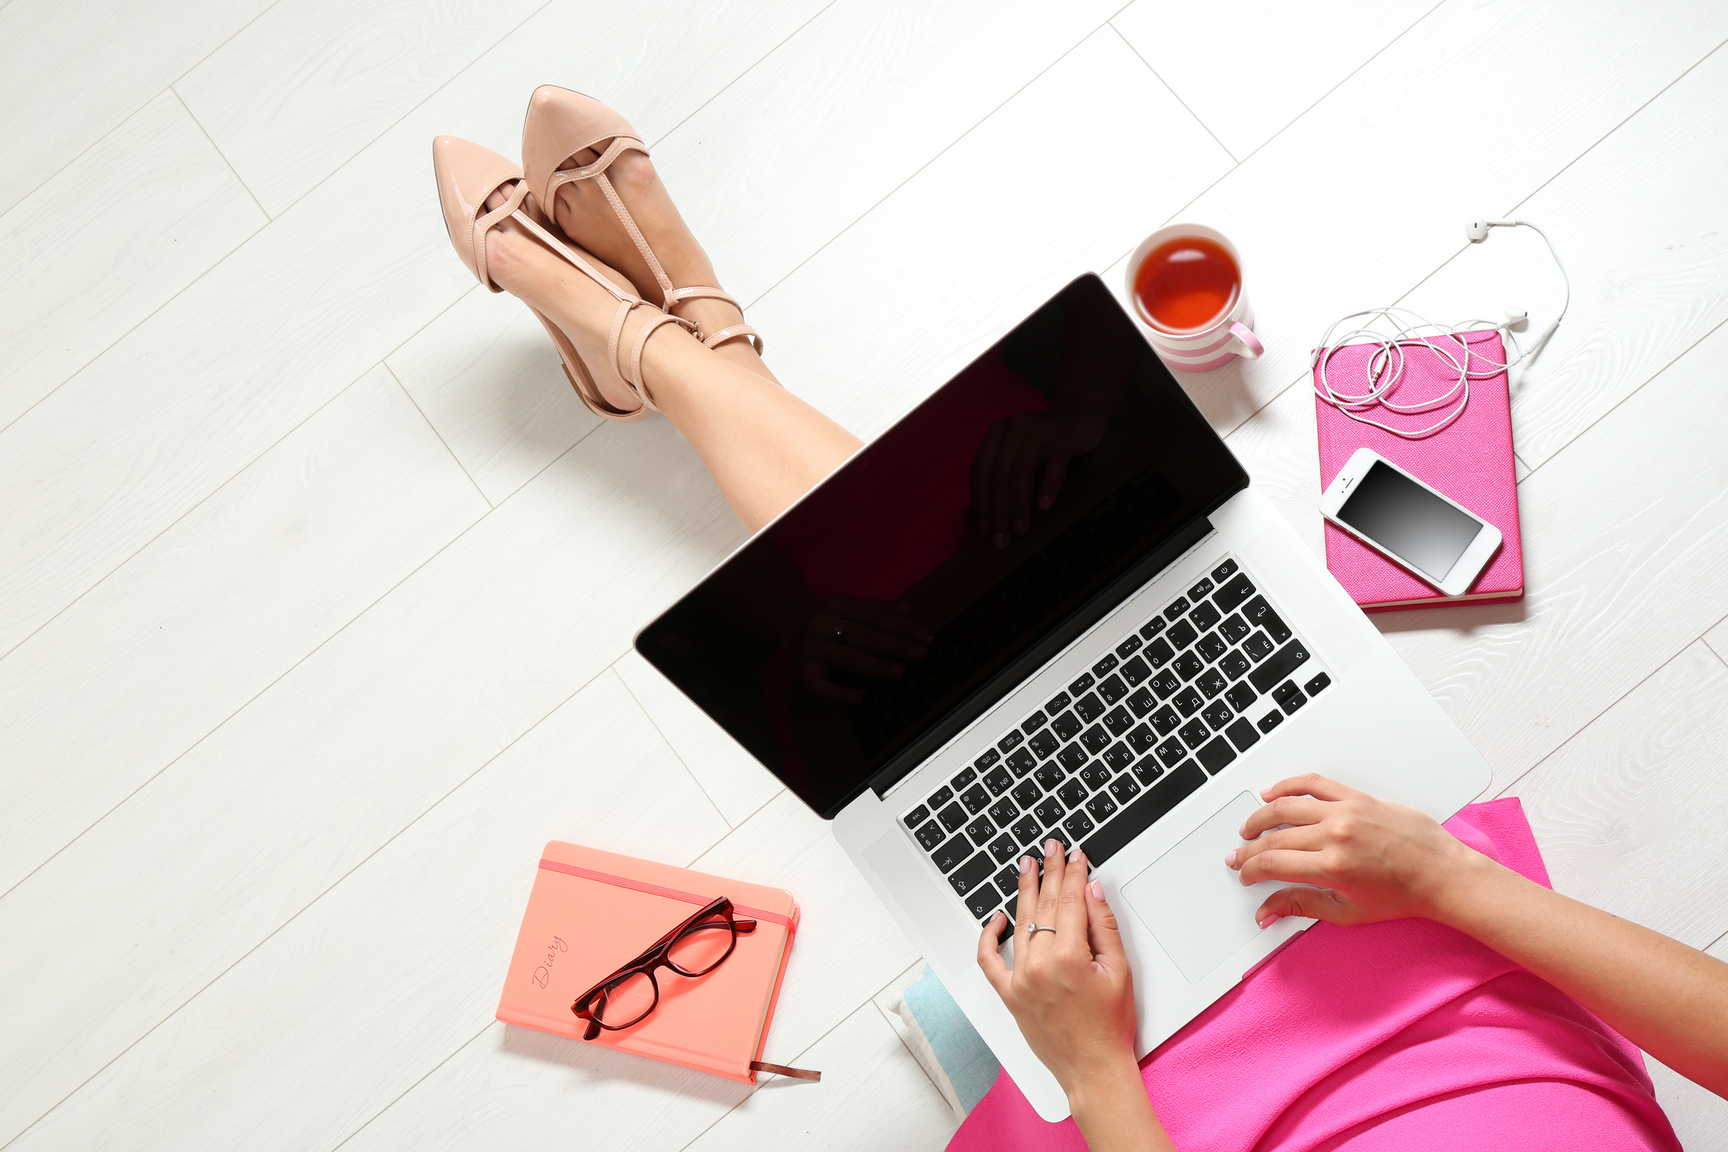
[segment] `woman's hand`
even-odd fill
[[[1072,457],[1091,451],[1100,442],[1107,422],[1099,412],[1070,407],[1034,412],[1022,412],[990,425],[974,457],[970,471],[971,517],[980,532],[988,536],[994,548],[1005,548],[1012,536],[1023,536],[1030,530],[1034,493],[1040,511],[1053,507]]]
[[[800,677],[812,694],[838,703],[855,704],[862,700],[862,691],[834,683],[829,676],[833,670],[881,680],[897,680],[905,674],[908,663],[924,658],[934,635],[911,616],[905,604],[881,602],[835,593],[809,616],[797,634],[795,656]]]
[[[1227,865],[1239,871],[1244,886],[1263,880],[1290,881],[1309,886],[1283,889],[1269,896],[1255,915],[1262,929],[1285,915],[1309,917],[1345,926],[1408,917],[1444,920],[1447,902],[1462,881],[1494,863],[1455,839],[1430,817],[1413,807],[1376,798],[1315,773],[1286,779],[1261,794],[1268,803],[1249,817],[1239,834],[1249,843],[1225,856]]]

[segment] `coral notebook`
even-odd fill
[[[621,1031],[602,1031],[592,1043],[744,1082],[753,1082],[799,918],[799,908],[789,892],[556,841],[545,845],[496,1015],[502,1021],[580,1040],[585,1026],[570,1010],[575,999],[719,895],[732,899],[738,917],[757,920],[755,932],[737,937],[736,951],[712,973],[695,979],[659,970],[660,1004],[642,1023]]]
[[[1409,440],[1351,419],[1316,395],[1316,415],[1322,492],[1358,448],[1367,447],[1404,468],[1502,531],[1503,544],[1465,595],[1452,599],[1327,521],[1324,525],[1327,567],[1356,602],[1370,612],[1456,603],[1491,603],[1517,600],[1523,596],[1523,570],[1509,406],[1508,377],[1503,372],[1485,379],[1471,379],[1467,408],[1452,425],[1426,439]],[[1437,356],[1413,355],[1407,359],[1405,375],[1390,398],[1408,404],[1444,393],[1456,378],[1456,369]],[[1377,344],[1345,347],[1330,358],[1328,373],[1335,386],[1348,381],[1356,392],[1368,360],[1379,350]],[[1436,412],[1406,416],[1378,407],[1365,414],[1383,423],[1420,430],[1448,411],[1445,405]],[[1506,359],[1499,332],[1485,331],[1466,335],[1473,352],[1500,364]]]

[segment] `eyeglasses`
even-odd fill
[[[750,934],[757,928],[756,920],[734,918],[732,901],[720,896],[664,935],[640,955],[625,964],[577,998],[571,1007],[575,1016],[588,1021],[583,1040],[594,1040],[601,1030],[624,1030],[642,1021],[657,1007],[659,992],[655,971],[663,966],[684,977],[695,978],[711,973],[732,954],[739,934]]]

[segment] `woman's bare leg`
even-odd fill
[[[855,436],[779,386],[744,342],[709,350],[687,332],[668,324],[651,334],[642,354],[642,376],[651,398],[694,447],[732,508],[751,531],[756,531],[841,464],[861,445]],[[616,300],[605,290],[509,220],[490,235],[487,264],[495,282],[546,315],[567,332],[594,332],[602,345],[616,309]],[[621,347],[629,348],[638,327],[652,314],[650,308],[638,308],[621,336]],[[744,348],[750,360],[726,351],[727,347]]]

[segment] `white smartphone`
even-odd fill
[[[1325,518],[1452,598],[1464,595],[1502,543],[1501,532],[1444,495],[1366,447],[1355,452],[1322,495],[1320,509]]]

